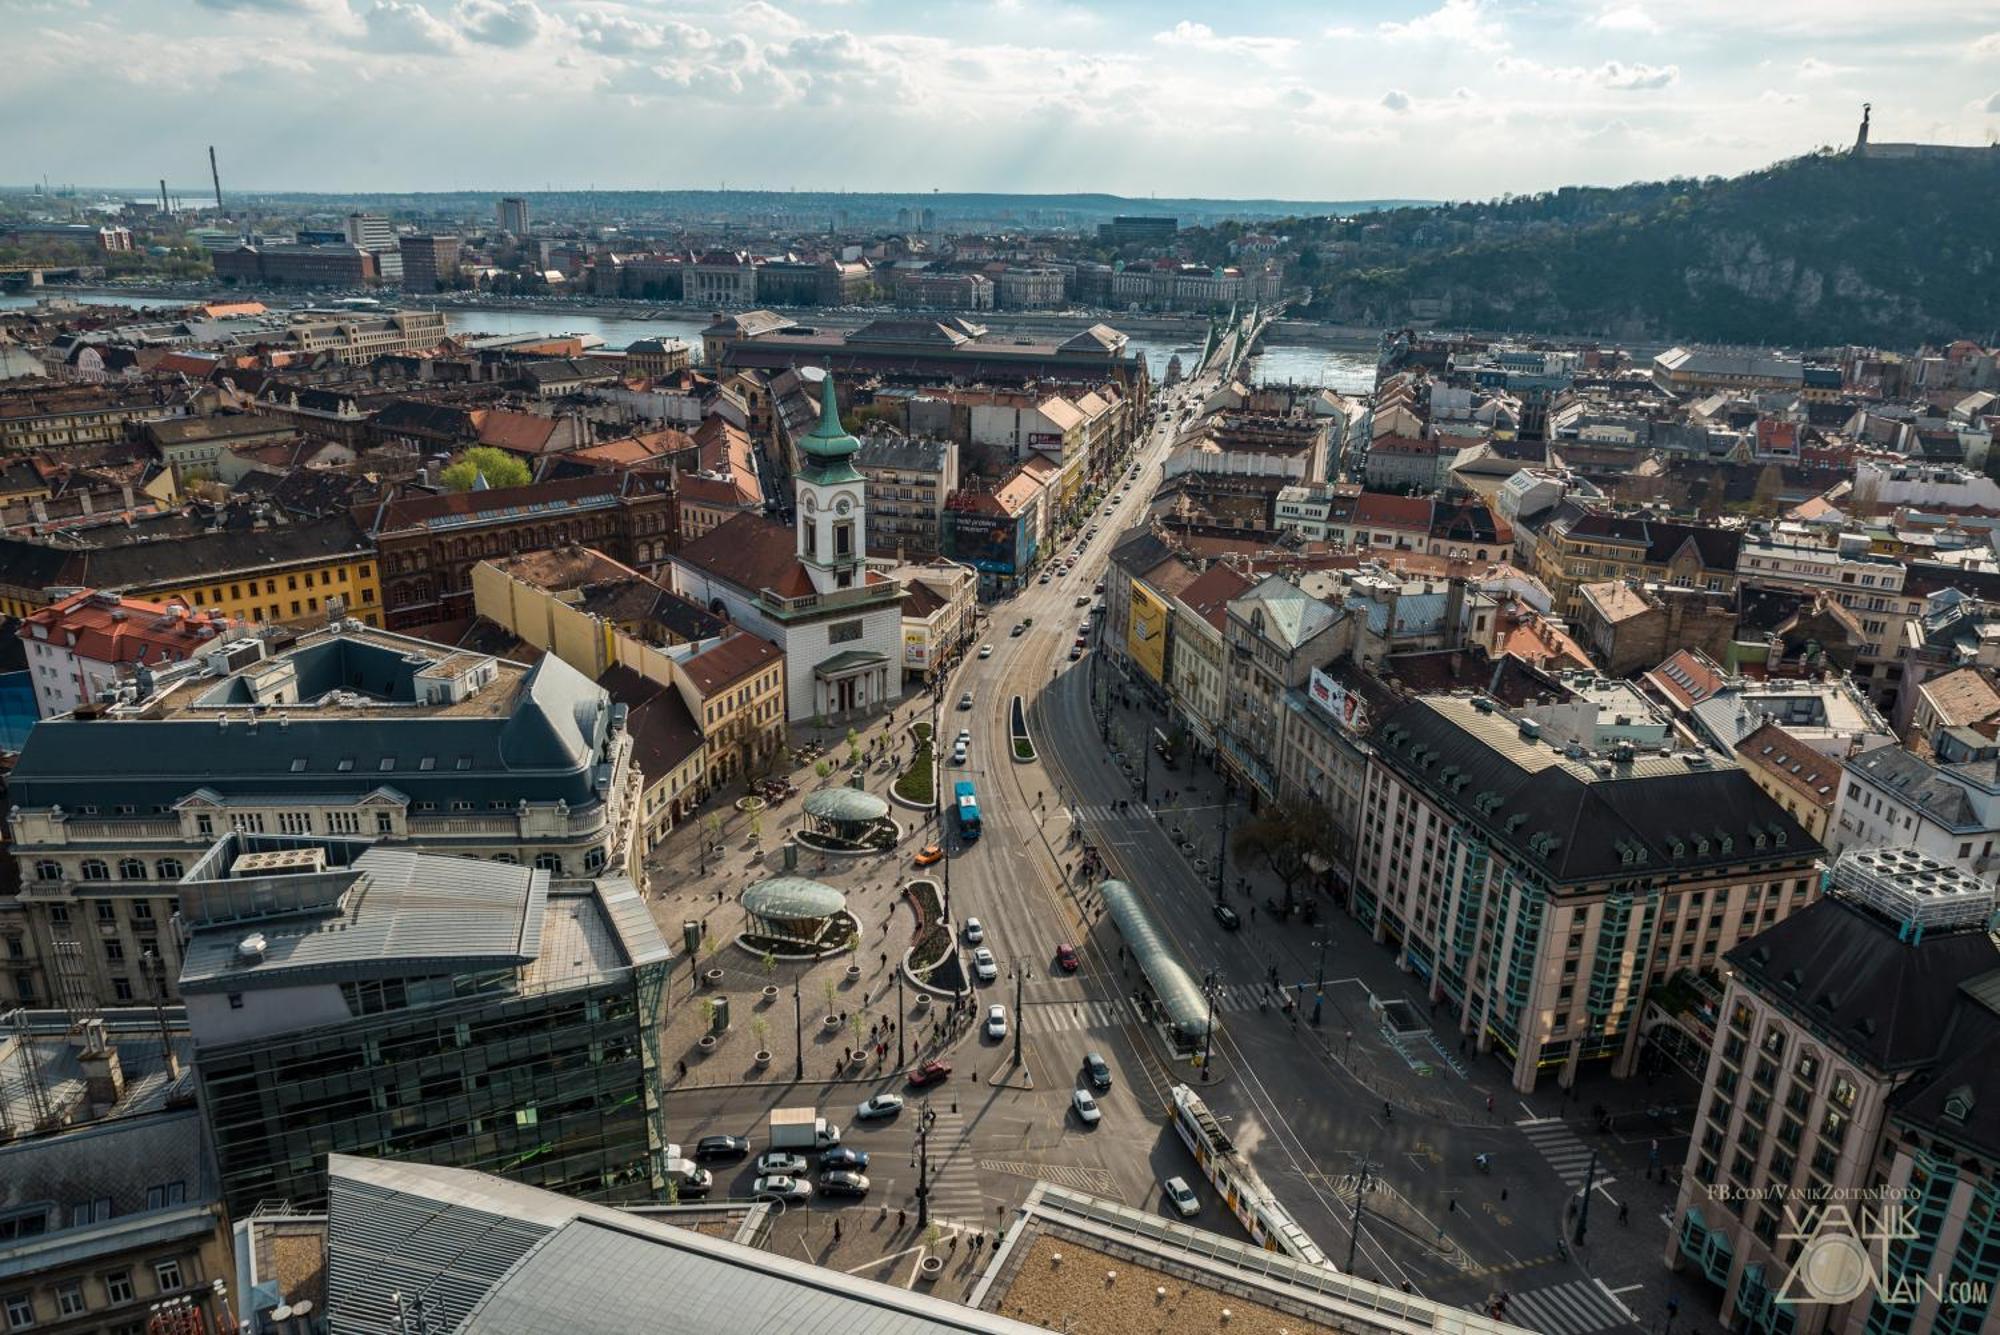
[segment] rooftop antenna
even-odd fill
[[[223,202],[216,159],[216,152],[214,146],[209,146],[208,150],[215,196],[216,208],[219,216],[223,211]]]
[[[53,1118],[53,1111],[39,1066],[26,1010],[17,1008],[9,1014],[14,1048],[20,1055],[22,1073],[19,1086],[26,1095],[31,1125],[25,1129],[32,1132],[49,1125]],[[13,1133],[6,1112],[12,1101],[10,1097],[0,1097],[0,1133]],[[0,1096],[6,1095],[14,1082],[7,1078],[6,1068],[0,1065]]]

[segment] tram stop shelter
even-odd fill
[[[756,935],[816,947],[822,944],[845,913],[845,896],[836,888],[803,876],[783,875],[764,880],[744,890],[741,902]]]
[[[1177,957],[1167,936],[1131,885],[1116,879],[1102,882],[1099,890],[1123,941],[1131,951],[1165,1013],[1176,1040],[1188,1050],[1200,1048],[1207,1042],[1214,1014],[1205,993]]]

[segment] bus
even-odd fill
[[[977,841],[981,831],[981,819],[976,797],[974,783],[969,780],[960,780],[955,785],[955,806],[961,838],[966,842]]]

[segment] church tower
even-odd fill
[[[1865,156],[1868,150],[1870,119],[1872,104],[1864,103],[1863,113],[1853,151],[1855,156]]]
[[[799,441],[799,471],[796,478],[796,553],[819,593],[854,587],[861,583],[865,557],[865,480],[851,462],[860,442],[843,429],[839,417],[834,383],[830,371],[824,377],[822,413],[818,425]]]

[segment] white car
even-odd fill
[[[985,1031],[988,1037],[995,1039],[1004,1039],[1009,1031],[1005,1005],[994,1004],[989,1009],[985,1023]]]
[[[969,747],[972,737],[969,729],[961,729],[954,740],[957,746]]]
[[[1169,1202],[1181,1217],[1188,1218],[1195,1216],[1200,1211],[1200,1201],[1184,1178],[1177,1176],[1166,1180],[1163,1184],[1163,1190]]]
[[[807,1200],[811,1194],[811,1186],[807,1181],[787,1175],[769,1175],[756,1178],[753,1187],[753,1195],[756,1199],[793,1202]]]
[[[993,982],[998,978],[997,961],[988,947],[980,946],[973,953],[973,965],[976,978],[982,982]]]
[[[873,1120],[892,1116],[901,1111],[905,1105],[902,1095],[891,1093],[882,1093],[870,1097],[858,1106],[856,1114],[857,1120]]]
[[[1087,1125],[1097,1125],[1101,1119],[1101,1112],[1093,1095],[1086,1089],[1078,1088],[1073,1091],[1072,1105],[1080,1121]]]
[[[966,764],[968,756],[967,744],[962,741],[954,745],[951,759],[954,765],[962,766]]]
[[[994,646],[990,643],[986,643],[981,646],[977,656],[982,659],[989,658],[992,654],[994,650]]]
[[[796,1177],[804,1175],[809,1169],[805,1157],[780,1151],[773,1151],[760,1156],[755,1163],[756,1173],[761,1177],[777,1176]]]
[[[976,945],[982,943],[984,939],[983,926],[976,917],[968,917],[964,923],[963,929],[964,939],[967,943]]]

